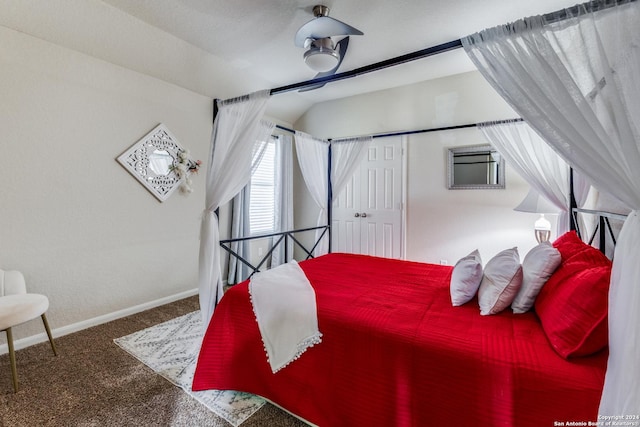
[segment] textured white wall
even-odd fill
[[[205,160],[209,152],[213,98],[227,98],[272,86],[259,77],[232,68],[228,63],[97,0],[13,0],[0,3],[0,146],[2,150],[0,173],[0,268],[23,270],[30,291],[48,295],[51,304],[48,316],[53,329],[63,333],[193,291],[197,286],[197,273],[200,218],[203,210],[206,162],[200,175],[194,177],[194,193],[186,197],[177,192],[161,204],[116,161],[117,157],[159,123],[164,123],[195,159]],[[16,328],[15,336],[26,344],[35,341],[29,337],[43,332],[37,321]],[[229,206],[221,207],[221,236],[227,237]],[[283,119],[296,106],[293,102],[284,109],[275,105],[269,113]]]
[[[210,54],[174,36],[148,24],[100,0],[1,0],[0,5],[0,25],[105,61],[213,98],[225,99],[275,86],[273,82],[266,80],[262,76],[252,74],[238,64]],[[286,122],[294,120],[311,102],[301,97],[289,96],[270,100],[267,111],[270,115]]]
[[[506,190],[447,190],[446,185],[447,148],[467,145],[486,144],[485,138],[474,128],[411,135],[407,137],[407,259],[437,263],[444,259],[451,264],[477,247],[485,261],[502,249],[518,245],[522,258],[535,243],[532,230],[536,215],[519,213],[512,210],[525,196],[529,186],[507,166]],[[471,72],[450,77],[315,105],[294,126],[318,137],[340,137],[450,126],[518,117],[515,113],[486,82],[478,72]],[[296,181],[296,216],[297,226],[315,225],[317,210],[310,200],[300,176]]]
[[[185,147],[190,149],[194,158],[205,160],[209,149],[213,97],[224,98],[270,86],[259,79],[230,72],[220,60],[95,0],[23,0],[0,3],[0,117],[2,164],[0,168],[0,268],[23,270],[30,290],[50,296],[49,320],[54,330],[194,289],[197,285],[198,232],[204,200],[204,174],[194,177],[194,193],[187,197],[177,193],[164,203],[159,202],[115,161],[118,155],[162,121]],[[490,227],[523,223],[527,237],[534,218],[522,213],[515,217],[509,210],[526,193],[526,185],[507,178],[512,196],[484,198],[481,191],[468,196],[442,190],[444,174],[435,170],[444,165],[444,146],[476,143],[454,133],[428,136],[440,142],[426,148],[417,136],[409,138],[409,235],[432,234],[428,239],[408,240],[408,257],[430,261],[447,257],[450,261],[472,247],[456,243],[455,235],[467,234],[470,239]],[[332,137],[471,122],[508,117],[507,108],[478,76],[467,75],[316,106],[295,126],[316,135]],[[465,223],[470,229],[438,235],[432,202],[438,198],[448,203],[437,218],[452,219],[456,204],[472,206],[474,218]],[[304,198],[304,185],[298,173],[296,184],[299,225],[314,225],[317,213],[312,201]],[[17,339],[42,332],[41,326],[36,321],[15,330]],[[508,212],[492,221],[479,219],[496,210],[499,203]],[[228,225],[224,206],[221,219],[223,234]],[[444,246],[447,238],[456,249]],[[476,196],[485,207],[473,203]]]
[[[199,220],[204,203],[204,174],[194,177],[194,193],[187,197],[177,193],[161,204],[115,160],[121,153],[161,122],[169,128],[183,146],[190,149],[194,158],[204,160],[208,152],[211,124],[212,104],[210,98],[0,26],[0,117],[2,164],[0,170],[0,268],[21,270],[25,274],[30,292],[47,294],[50,300],[49,319],[53,329],[197,288],[197,271]],[[17,338],[43,330],[36,322],[16,329]]]

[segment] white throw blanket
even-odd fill
[[[297,358],[310,347],[321,342],[321,334],[318,329],[317,312],[315,293],[306,276],[295,260],[269,270],[254,274],[249,282],[249,290],[254,311],[272,372],[275,373]]]

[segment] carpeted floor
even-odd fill
[[[114,344],[112,340],[199,309],[197,297],[192,297],[56,339],[58,357],[53,356],[48,341],[16,352],[20,389],[17,395],[13,393],[8,355],[0,355],[0,426],[22,427],[47,426],[212,426],[230,427],[228,423]],[[241,427],[271,426],[276,427],[301,427],[307,425],[270,404],[266,404]]]

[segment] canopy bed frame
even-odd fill
[[[273,95],[313,87],[321,87],[330,82],[338,81],[348,79],[387,68],[422,59],[463,47],[462,40],[458,39],[423,49],[351,70],[324,77],[277,87],[270,90],[270,94]],[[572,7],[543,15],[546,22],[557,22],[562,21],[577,13],[582,5],[577,5]],[[605,0],[607,1],[596,1],[584,4],[588,12],[596,12],[617,5],[616,1]]]
[[[340,137],[335,139],[330,138],[328,149],[328,167],[326,173],[326,179],[328,188],[327,207],[327,214],[328,220],[326,225],[284,231],[253,236],[220,240],[220,245],[227,253],[248,267],[251,271],[250,276],[260,271],[261,267],[266,265],[270,257],[279,245],[283,244],[285,249],[285,259],[288,259],[288,242],[290,238],[305,254],[305,259],[313,258],[313,252],[326,235],[328,239],[328,252],[332,253],[332,212],[333,190],[331,173],[332,155],[331,142],[341,141]],[[234,243],[264,239],[267,238],[276,238],[270,248],[260,260],[255,264],[233,250],[232,245]],[[479,123],[447,126],[414,130],[389,132],[371,135],[373,139],[389,137],[411,135],[434,132],[457,130],[477,127]],[[295,235],[316,230],[323,230],[320,236],[313,241],[310,249]],[[295,130],[279,125],[275,126],[279,129],[294,134]],[[491,123],[512,122],[523,122],[521,118],[493,122]],[[215,106],[218,100],[213,100]],[[216,106],[214,112],[218,111]]]
[[[221,240],[220,245],[227,253],[248,267],[251,271],[249,277],[258,272],[267,264],[272,254],[281,244],[284,248],[284,259],[289,259],[288,246],[289,240],[293,241],[297,247],[303,251],[305,261],[314,257],[313,252],[324,237],[328,235],[329,243],[329,253],[331,253],[331,207],[328,213],[329,220],[328,224],[317,227],[310,227],[258,235]],[[627,215],[600,210],[578,208],[572,205],[571,210],[570,230],[576,231],[579,237],[585,240],[589,245],[593,245],[597,238],[597,248],[603,253],[607,253],[607,235],[615,247],[617,237],[609,220],[625,221]],[[255,264],[232,249],[233,243],[265,239],[267,238],[275,238],[269,249],[261,259]],[[597,222],[590,236],[583,236],[584,231],[579,228],[578,214],[591,215],[597,218]],[[310,248],[301,241],[296,235],[317,230],[323,230],[319,237]],[[477,125],[465,125],[417,131],[400,132],[388,134],[384,136],[403,135],[436,131],[475,127]],[[572,185],[569,198],[575,203]],[[327,178],[330,184],[330,171],[328,171]],[[327,204],[331,206],[331,197]]]
[[[328,222],[326,226],[293,230],[261,236],[221,240],[220,244],[223,249],[256,272],[266,263],[274,249],[282,241],[287,242],[290,237],[307,254],[307,258],[313,257],[312,253],[322,238],[328,234],[329,244],[329,252],[331,252],[331,226],[333,193],[331,183],[331,147],[329,144],[327,177],[328,185]],[[319,89],[328,83],[344,80],[425,58],[458,49],[463,47],[461,38],[381,61],[351,70],[323,77],[295,83],[270,89],[269,94],[274,95],[309,88]],[[231,250],[230,243],[259,239],[268,237],[280,237],[264,257],[255,265]],[[595,1],[584,5],[576,5],[570,8],[544,14],[544,19],[548,22],[558,22],[564,20],[578,12],[581,7],[586,7],[588,11],[598,11],[615,6],[616,1]],[[477,127],[477,123],[416,130],[391,132],[372,135],[373,138],[379,138]],[[317,230],[324,229],[322,236],[316,240],[310,250],[292,236],[296,233]],[[578,230],[575,220],[576,209],[575,200],[571,190],[571,230]],[[213,104],[213,122],[217,116],[219,99],[214,99]],[[295,134],[295,130],[276,124],[276,128]],[[226,100],[227,101],[247,99],[248,95],[244,95]],[[519,117],[508,121],[523,121]],[[599,221],[609,222],[601,219]],[[608,218],[604,216],[600,218]],[[595,233],[591,240],[595,237]]]
[[[331,162],[332,154],[331,147],[329,143],[328,155],[327,183],[329,191],[327,200],[328,212],[328,224],[316,227],[309,227],[253,236],[221,240],[220,245],[228,254],[244,264],[251,270],[250,276],[260,271],[262,267],[267,265],[268,260],[279,245],[283,243],[285,250],[285,259],[288,259],[288,243],[290,238],[304,253],[305,259],[313,258],[313,252],[319,244],[320,240],[327,236],[329,243],[329,253],[331,253],[332,230],[331,226],[332,218],[332,207],[333,193],[331,177]],[[570,230],[575,230],[582,239],[583,231],[579,228],[578,214],[587,214],[597,217],[597,223],[589,238],[585,239],[591,246],[598,236],[598,248],[605,254],[607,234],[615,246],[616,238],[609,219],[624,221],[626,215],[610,212],[578,208],[574,194],[573,177],[573,169],[570,168],[569,196],[571,213],[570,220]],[[266,238],[276,238],[270,248],[262,258],[255,264],[231,249],[233,243],[264,239]],[[373,139],[380,138],[472,128],[477,127],[483,123],[468,124],[403,131],[390,132],[371,135]],[[295,235],[317,230],[323,230],[320,236],[312,242],[310,249]],[[492,124],[522,122],[521,118],[498,121],[493,121]],[[279,125],[275,126],[279,129],[294,134],[295,130]],[[328,139],[330,143],[333,139]]]
[[[598,247],[602,253],[606,254],[608,249],[607,244],[607,237],[611,241],[613,248],[615,248],[617,237],[609,220],[625,221],[628,215],[601,210],[586,209],[578,207],[574,193],[573,168],[570,168],[570,210],[571,214],[570,219],[570,230],[576,231],[577,235],[591,246],[598,236]],[[580,229],[578,218],[580,214],[594,216],[597,220],[596,224],[590,236],[585,236],[584,231]]]
[[[640,234],[638,211],[633,211],[620,234],[618,262],[614,265],[597,250],[583,242],[574,231],[562,235],[553,245],[561,259],[545,278],[533,311],[522,314],[496,312],[494,316],[479,316],[473,303],[462,310],[451,306],[448,293],[456,268],[358,256],[327,255],[299,263],[318,299],[318,320],[327,338],[282,371],[269,372],[260,338],[248,280],[230,289],[214,314],[204,339],[193,384],[194,391],[210,388],[240,389],[262,395],[305,419],[321,425],[350,425],[383,423],[404,426],[430,424],[545,425],[560,422],[584,423],[605,420],[640,420],[640,395],[637,388],[637,345],[621,339],[636,340],[637,322],[623,322],[620,313],[637,313],[637,293],[628,288],[640,273],[633,260],[632,240]],[[276,94],[337,81],[455,49],[467,45],[475,35],[347,72],[273,89],[268,93]],[[559,22],[585,11],[594,12],[629,3],[636,5],[634,0],[601,0],[545,15],[546,22]],[[600,185],[637,210],[631,171],[623,170],[627,193],[619,193],[610,183],[618,174],[605,174]],[[569,208],[572,229],[577,230],[577,213],[599,215],[599,233],[612,232],[608,219],[618,215],[576,208],[572,188]],[[584,158],[568,156],[561,137],[548,143],[586,171]],[[586,324],[566,315],[570,312],[592,316]],[[342,382],[362,386],[354,397],[351,389],[339,386]],[[453,320],[466,311],[462,328]],[[480,288],[483,284],[493,258],[486,265]],[[495,87],[487,68],[481,72]],[[584,143],[600,143],[601,134]],[[619,159],[618,152],[611,156],[613,166]],[[482,296],[478,290],[477,303],[482,307]],[[333,197],[328,187],[328,208]],[[609,80],[593,90],[601,90]],[[626,136],[636,136],[625,128]],[[498,92],[508,100],[509,93]],[[324,231],[330,233],[330,220]],[[508,83],[517,86],[517,78]],[[579,296],[590,301],[574,300]],[[454,374],[457,382],[448,381]],[[395,281],[397,275],[407,278]]]
[[[627,217],[627,215],[605,211],[584,209],[580,208],[574,208],[572,211],[575,219],[579,213],[593,215],[597,217],[597,224],[593,231],[587,240],[587,243],[591,245],[594,243],[596,236],[598,237],[598,247],[603,253],[606,252],[607,246],[607,237],[608,235],[615,247],[617,237],[611,225],[610,220],[624,221]],[[580,230],[576,223],[576,232],[582,237]]]
[[[322,341],[280,370],[272,373],[259,330],[248,280],[229,289],[216,309],[202,344],[193,385],[193,390],[220,389],[238,390],[259,395],[311,425],[392,425],[396,426],[441,425],[476,425],[532,427],[542,425],[554,425],[558,420],[595,423],[607,358],[600,333],[599,344],[584,351],[593,352],[581,357],[561,357],[543,332],[545,324],[554,325],[556,317],[547,313],[557,303],[554,292],[549,292],[543,301],[541,292],[536,301],[536,313],[513,314],[510,309],[489,317],[478,314],[478,297],[459,307],[453,306],[448,293],[453,267],[349,254],[328,254],[299,263],[315,292]],[[567,289],[575,278],[599,273],[597,297],[579,307],[595,305],[601,313],[603,304],[596,301],[607,288],[610,263],[600,252],[567,233],[567,247],[560,250],[565,261],[543,289]],[[607,328],[601,318],[598,329]],[[596,262],[596,267],[582,268]]]

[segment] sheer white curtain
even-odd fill
[[[230,237],[233,239],[250,236],[249,206],[250,184],[249,184],[233,198],[231,205],[231,233]],[[249,274],[249,268],[234,255],[229,254],[228,259],[228,268],[227,283],[231,285],[239,283],[247,278]],[[230,249],[245,259],[250,252],[249,241],[231,242]]]
[[[317,226],[327,225],[328,175],[328,151],[330,146],[332,151],[331,176],[332,190],[335,197],[347,183],[364,157],[373,137],[348,138],[330,142],[315,138],[302,132],[296,132],[295,137],[298,160],[304,180],[314,200],[320,209]],[[328,233],[323,238],[314,251],[314,257],[327,253],[329,244]],[[316,242],[322,232],[316,231]]]
[[[203,324],[207,326],[217,302],[222,298],[222,283],[221,276],[218,220],[215,210],[232,199],[246,184],[250,179],[252,162],[255,152],[255,144],[259,141],[265,141],[273,131],[274,125],[262,120],[269,96],[269,91],[262,91],[249,95],[247,100],[235,102],[220,102],[213,128],[206,180],[205,208],[202,219],[200,239],[199,268],[199,298]]]
[[[556,236],[559,236],[569,230],[569,212],[570,202],[569,165],[524,121],[510,121],[508,122],[484,123],[477,125],[487,140],[504,156],[506,160],[514,170],[528,182],[533,189],[552,203],[560,212],[557,224]]]
[[[599,193],[591,184],[588,178],[581,174],[577,171],[573,169],[573,192],[577,207],[589,209],[594,207],[589,205],[589,198],[592,193]],[[590,234],[590,230],[593,229],[594,225],[599,219],[593,215],[578,215],[573,217],[577,222],[577,226],[580,231],[582,238]]]
[[[317,222],[317,226],[327,225],[328,176],[328,153],[329,145],[328,141],[315,138],[303,132],[295,131],[295,143],[298,162],[306,185],[313,199],[320,208],[320,210]],[[313,253],[314,257],[328,253],[328,234],[325,234],[321,241],[316,247]],[[316,232],[316,242],[322,233],[322,229]]]
[[[250,226],[250,204],[251,182],[250,179],[246,186],[232,199],[231,206],[231,238],[234,239],[250,236],[251,231]],[[235,284],[247,279],[251,273],[252,270],[235,256],[230,253],[229,257],[227,284]],[[252,177],[263,157],[267,145],[267,141],[256,141],[253,148],[251,166],[251,175]],[[230,243],[230,249],[240,256],[246,259],[250,253],[250,245],[249,241],[242,241]],[[268,122],[262,125],[271,126]]]
[[[620,1],[616,5],[594,13],[588,10],[595,2],[580,6],[577,13],[567,10],[567,19],[556,23],[546,22],[543,17],[528,18],[509,25],[486,30],[463,39],[463,46],[477,67],[489,82],[538,133],[600,190],[611,194],[633,210],[623,225],[616,248],[609,297],[609,358],[600,410],[601,415],[640,415],[640,272],[640,217],[637,212],[640,207],[640,70],[640,3]]]
[[[294,225],[293,218],[293,161],[292,138],[290,135],[278,135],[278,140],[276,144],[276,164],[275,187],[275,227],[277,232],[292,230]],[[274,267],[287,262],[293,259],[294,242],[290,239],[287,240],[287,257],[285,260],[285,241],[281,242],[272,253],[271,266]]]
[[[331,142],[332,158],[332,191],[335,198],[340,193],[364,158],[373,139],[371,136],[354,138],[342,139]]]

